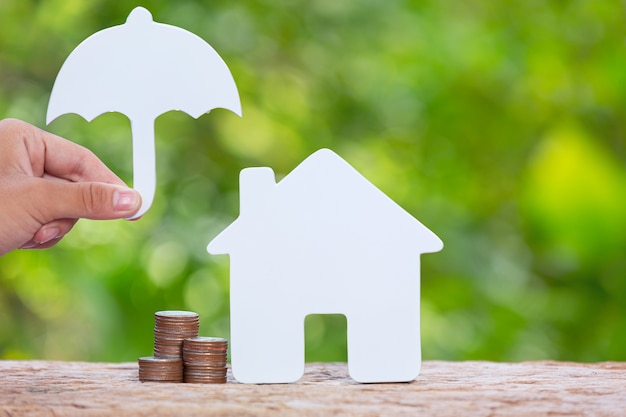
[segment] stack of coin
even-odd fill
[[[183,339],[197,337],[199,326],[199,317],[197,313],[185,311],[160,311],[155,313],[155,318],[156,322],[154,332],[154,357],[159,358],[165,358],[180,359],[182,356]]]
[[[194,337],[185,339],[183,346],[184,378],[184,382],[189,383],[226,383],[227,377],[227,367],[226,363],[227,357],[227,348],[228,344],[227,339],[212,337]]]
[[[142,357],[138,359],[139,367],[139,380],[142,382],[183,382],[183,364],[181,358],[164,358]]]

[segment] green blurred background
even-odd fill
[[[205,245],[238,214],[238,172],[248,166],[270,166],[281,178],[317,148],[331,147],[382,190],[441,237],[445,250],[422,257],[422,337],[424,359],[513,361],[543,359],[586,361],[626,360],[626,51],[623,1],[368,0],[260,1],[144,0],[156,21],[176,25],[200,35],[222,55],[238,84],[244,119],[219,109],[196,120],[181,112],[168,112],[156,120],[158,187],[153,207],[140,222],[82,220],[58,246],[48,251],[16,251],[0,258],[0,357],[103,361],[133,361],[152,352],[153,312],[164,309],[189,309],[200,313],[202,334],[229,337],[228,257],[207,255]],[[0,0],[0,117],[17,117],[44,128],[47,103],[57,71],[73,48],[95,31],[124,22],[135,3],[99,0]],[[128,119],[110,112],[89,123],[75,115],[60,116],[48,129],[90,148],[124,179],[131,181],[131,140]],[[312,316],[306,320],[307,360],[346,360],[344,316]],[[372,329],[374,337],[384,337],[386,329]]]

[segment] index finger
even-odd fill
[[[114,173],[90,150],[80,145],[58,136],[40,129],[39,131],[40,138],[45,145],[44,166],[44,172],[53,176],[75,182],[102,182],[121,185],[127,185]]]

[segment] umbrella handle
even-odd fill
[[[141,208],[137,213],[127,219],[135,219],[141,217],[151,206],[154,197],[156,186],[155,140],[154,129],[154,120],[131,120],[131,125],[133,149],[133,188],[140,193],[142,200]]]

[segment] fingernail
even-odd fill
[[[32,239],[21,246],[20,245],[20,249],[30,249],[39,246],[39,244],[34,241]]]
[[[117,211],[127,211],[132,209],[136,207],[138,198],[137,193],[133,190],[115,190],[113,198],[114,209]]]
[[[41,237],[37,242],[39,245],[44,244],[58,237],[60,233],[60,229],[55,227],[51,227],[46,229],[41,232]]]

